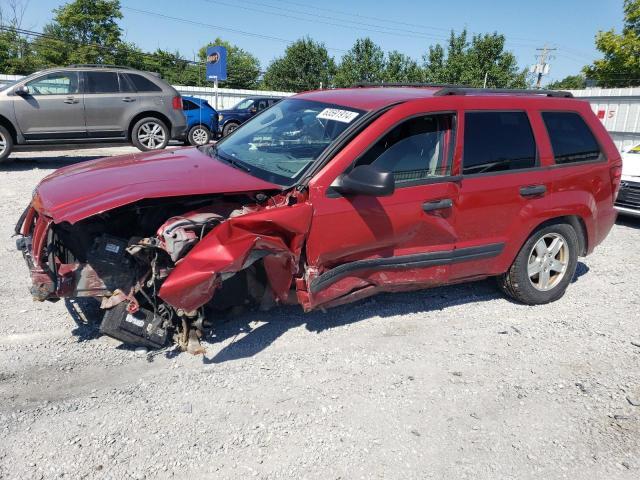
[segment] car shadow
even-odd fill
[[[346,305],[335,307],[329,310],[315,310],[305,314],[299,306],[282,306],[268,311],[248,310],[239,314],[222,314],[213,320],[209,314],[208,322],[213,325],[205,329],[203,341],[210,347],[231,340],[230,343],[211,356],[203,355],[203,364],[215,364],[254,356],[267,348],[288,330],[304,326],[308,332],[320,333],[375,317],[387,318],[394,316],[442,311],[455,306],[490,301],[502,297],[506,302],[518,303],[506,297],[497,289],[493,278],[474,282],[407,292],[383,293]],[[76,325],[72,333],[81,342],[95,339],[101,336],[99,329],[102,313],[96,300],[89,298],[65,299],[65,304]],[[579,260],[572,284],[589,272],[589,267]],[[179,354],[179,350],[170,348],[156,354],[163,353],[165,357],[172,358]],[[136,347],[123,345],[117,348],[130,350]],[[257,328],[251,325],[259,322]]]
[[[0,171],[24,171],[36,169],[55,169],[83,162],[104,158],[104,156],[95,155],[81,156],[69,156],[62,155],[58,156],[49,156],[17,158],[10,162],[0,164]]]

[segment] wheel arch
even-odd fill
[[[579,215],[565,215],[548,219],[542,222],[532,229],[525,239],[528,239],[536,232],[550,225],[559,224],[569,224],[576,232],[579,243],[579,256],[586,256],[589,250],[589,242],[586,224],[583,218]]]
[[[7,117],[0,115],[0,125],[1,125],[7,129],[12,137],[14,144],[17,144],[18,142],[17,134],[17,130],[13,124]]]
[[[169,136],[171,136],[172,127],[172,123],[169,118],[165,115],[157,111],[144,111],[135,115],[131,120],[129,124],[127,132],[127,136],[128,140],[132,139],[133,128],[136,123],[143,118],[148,117],[152,117],[156,118],[160,120],[165,124],[169,131]]]

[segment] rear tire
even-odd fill
[[[239,127],[239,124],[235,122],[228,122],[223,128],[223,136],[225,137],[234,131]]]
[[[211,139],[211,131],[206,126],[202,125],[196,125],[189,130],[187,137],[188,144],[194,146],[201,146],[210,143]]]
[[[519,302],[529,305],[545,304],[556,300],[562,297],[574,276],[577,265],[579,242],[577,234],[573,227],[567,224],[553,224],[540,229],[533,233],[525,243],[508,271],[498,278],[498,284],[504,293]]]
[[[7,163],[10,161],[9,156],[11,154],[13,147],[13,139],[9,131],[5,127],[0,125],[0,163]]]
[[[160,150],[166,148],[170,139],[170,135],[169,130],[163,121],[155,117],[145,117],[135,123],[132,129],[132,142],[139,150],[144,151]]]

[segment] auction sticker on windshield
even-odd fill
[[[347,110],[338,109],[330,108],[324,108],[315,118],[321,119],[332,120],[345,123],[349,123],[355,119],[359,114],[359,113]]]

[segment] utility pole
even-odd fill
[[[550,48],[546,45],[542,48],[537,48],[536,51],[541,52],[537,56],[537,64],[530,66],[530,72],[536,74],[537,74],[536,88],[540,89],[541,85],[542,77],[549,73],[550,66],[548,61],[554,58],[550,53],[551,52],[557,50],[557,48]]]

